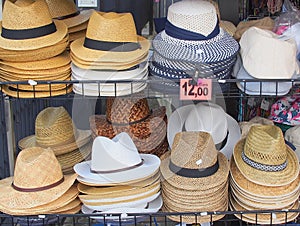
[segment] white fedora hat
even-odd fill
[[[137,148],[128,134],[123,132],[111,139],[101,136],[96,137],[93,143],[91,160],[76,164],[74,167],[75,172],[82,178],[90,179],[97,182],[99,186],[114,183],[124,183],[145,178],[157,171],[160,165],[160,160],[157,156],[149,154],[139,154]]]
[[[185,130],[188,131],[204,131],[210,133],[216,145],[218,144],[220,151],[229,159],[232,154],[234,146],[241,136],[240,128],[236,120],[226,113],[222,108],[222,107],[216,104],[205,102],[201,102],[196,105],[192,105],[194,104],[184,106],[177,109],[170,115],[169,120],[167,131],[167,135],[169,146],[171,147],[173,143],[173,140],[176,134]]]

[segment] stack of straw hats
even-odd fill
[[[166,110],[164,106],[151,110],[150,110],[147,99],[138,95],[128,97],[108,97],[106,103],[106,115],[93,115],[89,117],[91,131],[94,138],[98,136],[104,136],[110,138],[112,138],[119,133],[123,132],[127,132],[132,139],[140,153],[151,153],[159,156],[166,152],[168,148],[166,129],[167,125]]]
[[[47,3],[49,8],[50,13],[53,19],[61,20],[62,21],[66,24],[68,28],[69,40],[70,43],[75,40],[79,38],[81,38],[85,36],[87,26],[89,18],[93,11],[92,9],[79,11],[76,6],[75,2],[72,0],[46,0]]]
[[[278,35],[271,31],[255,27],[251,27],[243,33],[240,42],[241,66],[236,69],[235,76],[239,79],[244,79],[251,80],[246,83],[242,82],[237,82],[238,88],[249,95],[284,95],[288,93],[292,86],[293,82],[280,82],[280,79],[291,79],[295,78],[299,72],[298,60],[297,59],[297,45],[294,39],[283,39]],[[277,82],[273,81],[269,82],[259,82],[259,79],[274,79],[278,80]]]
[[[77,174],[67,175],[63,175],[60,165],[51,149],[45,149],[38,147],[34,147],[32,148],[24,149],[17,157],[14,172],[14,176],[6,178],[0,181],[0,211],[7,214],[14,215],[27,215],[50,214],[74,214],[80,211],[81,203],[78,197],[79,192],[75,184],[73,185],[76,179]]]
[[[226,211],[228,207],[228,186],[229,164],[226,156],[216,150],[214,143],[210,134],[206,132],[181,132],[176,134],[172,147],[172,150],[161,157],[162,164],[160,168],[162,179],[163,211],[170,212],[196,212],[219,211]],[[201,216],[189,215],[169,215],[168,217],[172,220],[191,224],[196,222],[201,223],[215,221],[225,216],[216,214],[212,216],[206,215]]]
[[[118,213],[118,209],[122,209],[121,213],[129,213],[132,209],[135,213],[150,212],[156,212],[162,207],[162,201],[160,197],[160,185],[159,172],[160,160],[157,156],[149,154],[139,154],[137,148],[128,134],[124,132],[119,134],[112,139],[105,137],[99,136],[94,140],[92,150],[92,157],[90,161],[79,163],[74,166],[74,170],[78,175],[78,190],[82,193],[79,197],[83,204],[82,211],[85,213],[104,213],[102,212]],[[114,220],[114,218],[107,217],[106,220]],[[157,206],[152,206],[154,201]]]
[[[101,80],[105,82],[94,84],[90,83],[80,84],[74,84],[73,90],[76,93],[84,95],[96,96],[100,95],[105,96],[119,96],[139,92],[146,87],[146,82],[123,82],[119,84],[109,83],[109,81],[132,80],[138,81],[147,80],[148,72],[146,63],[150,46],[150,42],[142,36],[137,35],[134,21],[131,13],[119,13],[111,12],[107,13],[94,11],[91,16],[89,21],[85,38],[81,38],[73,42],[70,47],[71,51],[72,65],[72,80]]]
[[[28,98],[33,97],[43,97],[61,95],[71,92],[72,88],[64,84],[44,84],[36,85],[35,80],[70,80],[71,71],[70,66],[70,57],[64,52],[68,44],[68,38],[67,27],[62,21],[53,21],[49,12],[47,4],[44,0],[21,0],[13,1],[9,0],[4,2],[3,13],[3,19],[1,24],[0,49],[0,59],[2,60],[0,66],[1,73],[0,78],[1,81],[19,81],[34,80],[32,83],[20,85],[4,85],[2,91],[7,94],[14,97]]]
[[[202,78],[221,79],[230,78],[233,66],[236,60],[236,56],[239,50],[239,46],[236,40],[221,27],[220,29],[218,17],[215,6],[211,2],[203,0],[187,0],[174,3],[168,9],[167,22],[164,30],[155,36],[153,43],[154,52],[150,64],[150,71],[152,75],[152,79],[161,81],[170,86],[179,87],[174,81],[174,79],[189,78]],[[222,89],[228,88],[228,84],[221,85]]]
[[[40,112],[36,117],[35,126],[35,134],[24,138],[19,141],[18,145],[20,149],[24,149],[32,147],[36,147],[51,148],[56,156],[58,160],[61,165],[64,174],[73,173],[73,167],[75,164],[87,159],[90,156],[92,143],[91,142],[91,130],[83,130],[77,129],[70,116],[64,107],[48,107]]]
[[[251,127],[247,137],[239,141],[235,146],[233,156],[230,163],[230,186],[231,190],[230,197],[230,209],[234,211],[259,210],[263,209],[266,210],[280,210],[284,209],[291,210],[299,208],[300,179],[299,174],[299,164],[297,156],[293,150],[285,143],[282,132],[279,127],[272,125],[258,125]],[[242,220],[250,223],[267,224],[278,224],[291,221],[297,218],[299,212],[291,212],[285,213],[275,213],[271,215],[270,213],[260,214],[243,214]],[[241,218],[240,214],[236,214],[237,218]]]

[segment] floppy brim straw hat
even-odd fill
[[[176,134],[176,133],[181,132],[183,131],[185,122],[188,116],[192,110],[196,108],[197,105],[196,105],[190,104],[192,105],[187,105],[176,109],[171,115],[169,118],[167,133],[168,141],[170,147],[172,146],[174,138]],[[240,128],[236,120],[226,113],[225,112],[226,116],[227,124],[228,135],[226,143],[223,148],[221,148],[220,152],[221,152],[229,159],[230,159],[234,146],[241,136],[241,133]],[[214,120],[213,117],[212,120]]]

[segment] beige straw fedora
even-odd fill
[[[24,0],[18,0],[15,2],[8,0],[4,2],[2,21],[0,25],[1,30],[0,43],[0,48],[11,50],[31,50],[53,45],[61,41],[67,34],[67,26],[61,21],[55,21],[53,22],[46,2],[43,0],[30,1]]]
[[[60,197],[71,188],[76,178],[76,174],[63,176],[60,165],[51,149],[45,149],[38,147],[33,147],[21,151],[17,157],[14,173],[14,177],[7,178],[0,181],[0,199],[1,206],[8,210],[32,208],[52,202]]]
[[[112,12],[106,13],[94,11],[91,16],[88,25],[86,37],[73,41],[70,46],[72,54],[79,58],[89,62],[97,61],[104,62],[132,62],[149,52],[150,43],[146,38],[137,35],[133,16],[129,13],[116,13]]]
[[[211,189],[227,181],[229,173],[229,164],[225,155],[217,151],[211,136],[208,132],[180,132],[176,134],[172,146],[172,150],[164,154],[161,158],[162,162],[161,163],[160,169],[162,176],[162,181],[166,180],[170,184],[177,188],[180,188],[188,190],[194,190],[200,188]]]
[[[89,142],[91,138],[91,134],[90,130],[83,130],[77,129],[72,120],[69,114],[64,107],[49,107],[43,110],[37,115],[35,123],[35,134],[24,138],[19,141],[18,144],[21,149],[37,146],[44,147],[51,147],[55,155],[59,155],[71,152],[81,147]]]
[[[281,129],[274,125],[259,125],[257,126],[252,126],[246,138],[239,141],[235,146],[233,154],[236,165],[245,178],[257,184],[265,186],[279,186],[288,185],[298,177],[299,171],[299,162],[297,157],[293,150],[287,145],[285,143]]]
[[[72,0],[46,0],[46,1],[48,5],[50,14],[53,19],[61,20],[62,21],[66,24],[68,28],[74,27],[78,25],[82,24],[88,21],[90,16],[94,10],[92,9],[79,11],[76,6],[75,2]],[[83,28],[84,30],[87,26]]]

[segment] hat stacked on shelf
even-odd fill
[[[160,81],[169,80],[169,85],[178,86],[174,81],[183,78],[199,78],[222,79],[230,78],[233,66],[236,60],[236,56],[239,50],[239,46],[236,40],[219,26],[219,21],[215,6],[211,2],[203,0],[187,0],[177,2],[169,6],[165,30],[156,35],[153,41],[153,55],[150,64],[150,71],[153,76],[152,79]],[[225,89],[228,85],[224,84],[220,88]]]
[[[300,132],[300,125],[296,125],[298,126],[294,126],[286,130],[285,135],[285,140],[291,143],[295,148],[295,153],[296,153],[299,160],[300,160],[300,138],[299,140]]]
[[[78,176],[77,180],[79,181],[78,188],[82,193],[79,197],[83,204],[82,211],[85,213],[101,213],[105,212],[114,213],[127,213],[131,210],[140,213],[145,212],[157,212],[162,205],[162,201],[160,197],[160,187],[159,172],[160,160],[157,156],[150,154],[139,154],[137,148],[128,134],[123,132],[111,139],[101,136],[96,137],[93,143],[92,153],[92,157],[90,161],[79,163],[73,167]],[[119,217],[113,218],[108,217],[104,220],[119,221]],[[154,201],[157,206],[152,206]],[[101,219],[100,216],[95,218]]]
[[[24,98],[53,96],[65,94],[71,92],[72,88],[68,85],[64,84],[44,84],[36,85],[35,81],[44,80],[61,80],[65,81],[70,80],[71,71],[70,66],[70,57],[64,52],[68,44],[67,26],[62,21],[53,21],[50,14],[45,0],[39,0],[35,1],[29,0],[20,0],[14,1],[9,0],[4,2],[3,13],[3,17],[1,25],[0,48],[0,57],[1,61],[0,68],[1,71],[0,76],[1,81],[32,81],[28,84],[12,85],[3,85],[3,92],[11,96]]]
[[[122,96],[138,92],[144,89],[147,84],[141,81],[147,79],[148,73],[147,67],[148,53],[150,46],[150,42],[144,37],[137,35],[134,21],[131,13],[119,13],[111,12],[107,13],[94,11],[91,16],[89,21],[85,38],[81,38],[73,42],[70,47],[71,51],[72,65],[72,80],[99,80],[104,82],[95,84],[90,83],[74,84],[73,89],[75,93],[93,96]],[[131,80],[131,82],[112,83],[109,82],[114,80],[118,81],[127,80]],[[132,82],[133,80],[138,82]]]
[[[170,212],[198,212],[221,211],[226,211],[228,207],[228,186],[229,164],[225,155],[217,151],[215,147],[214,142],[210,134],[206,132],[179,132],[175,136],[171,151],[164,154],[161,158],[162,161],[160,169],[162,177],[163,211]],[[210,216],[206,215],[167,215],[171,220],[183,222],[191,224],[196,222],[201,223],[215,221],[221,219],[224,215],[216,215]]]
[[[271,31],[255,27],[251,27],[244,32],[240,40],[242,65],[237,72],[236,78],[238,79],[251,80],[247,82],[238,82],[237,85],[240,90],[250,95],[286,95],[290,90],[293,84],[291,81],[280,82],[280,79],[294,79],[299,72],[299,68],[296,57],[297,53],[297,46],[295,40],[291,39],[286,40],[280,38],[280,36]],[[273,79],[278,81],[263,82],[259,82],[263,79]]]
[[[81,203],[78,197],[79,192],[74,184],[77,174],[63,175],[60,165],[51,149],[46,149],[38,147],[34,147],[25,149],[18,154],[16,161],[14,172],[14,176],[0,180],[0,211],[7,214],[14,215],[27,215],[50,214],[74,214],[80,211]]]
[[[72,0],[46,0],[47,3],[49,8],[50,13],[53,19],[59,20],[64,22],[67,25],[68,29],[69,39],[69,43],[79,38],[81,38],[85,36],[86,30],[88,23],[89,18],[92,13],[94,10],[92,9],[79,11],[76,6],[75,2]]]
[[[166,131],[167,125],[166,110],[164,106],[151,110],[150,109],[146,97],[145,99],[141,94],[128,97],[109,97],[106,101],[106,115],[93,115],[89,117],[90,127],[94,138],[98,136],[104,136],[109,138],[113,138],[116,135],[122,132],[127,132],[132,139],[140,153],[151,153],[159,156],[166,152],[168,148],[167,135]]]
[[[71,118],[69,114],[64,107],[48,107],[40,112],[36,117],[35,126],[35,134],[24,138],[19,141],[18,145],[20,149],[24,149],[32,147],[38,147],[49,148],[53,151],[57,158],[61,166],[62,170],[64,174],[73,173],[73,166],[76,164],[89,158],[91,153],[91,130],[83,130],[77,129]]]
[[[287,209],[291,210],[299,208],[300,179],[299,174],[299,161],[296,154],[289,146],[285,144],[284,138],[281,129],[274,125],[258,125],[251,127],[247,136],[236,144],[230,166],[230,186],[231,190],[230,199],[230,209],[234,211],[259,210],[278,210]],[[250,223],[269,224],[278,224],[291,221],[297,218],[299,212],[291,212],[285,213],[275,213],[271,215],[267,213],[261,214],[243,214],[242,220]],[[241,217],[238,213],[235,217]]]

